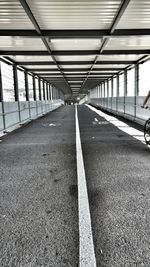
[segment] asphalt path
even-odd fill
[[[74,267],[78,266],[78,209],[77,190],[76,167],[75,128],[74,106],[64,106],[35,121],[34,121],[2,138],[0,145],[0,267],[46,267],[65,267],[67,266]]]
[[[85,106],[78,106],[78,111],[81,139],[85,169],[90,207],[91,217],[96,258],[98,267],[102,266],[109,267],[150,267],[150,228],[149,224],[150,218],[150,149],[139,141],[119,129],[111,123],[104,119],[104,117],[98,115]]]
[[[79,209],[81,205],[84,214],[84,205],[82,205],[82,177],[78,177],[80,181],[80,205],[78,199],[77,165],[81,167],[81,162],[76,163],[76,131],[75,106],[64,106],[40,118],[1,138],[0,147],[0,267],[87,267],[86,259],[80,264],[79,246],[81,239],[87,240],[79,232],[80,226]],[[150,267],[150,261],[150,181],[150,149],[140,141],[120,129],[88,108],[86,105],[77,106],[79,123],[81,143],[83,154],[83,159],[91,219],[91,224],[96,262],[97,267]],[[89,234],[85,228],[83,235]],[[87,255],[81,255],[84,259]],[[95,266],[92,262],[90,267]]]

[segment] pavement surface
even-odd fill
[[[79,267],[79,240],[78,197],[76,157],[75,106],[64,106],[29,124],[1,138],[0,147],[0,267]],[[91,110],[86,106],[77,106],[87,186],[97,267],[150,267],[150,177],[150,149],[139,141],[119,129],[111,123]]]
[[[48,266],[53,267],[68,266],[73,267],[78,266],[78,210],[76,168],[75,135],[75,130],[74,107],[70,106],[60,108],[53,112],[5,136],[0,144],[0,267],[31,267]]]
[[[150,267],[150,228],[149,224],[150,218],[150,149],[140,142],[129,135],[123,132],[103,118],[99,116],[94,112],[84,106],[79,106],[78,110],[81,138],[86,175],[89,198],[96,257],[98,267],[143,267]]]

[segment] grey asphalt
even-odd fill
[[[78,213],[77,190],[75,140],[75,131],[74,106],[64,106],[37,120],[13,132],[2,138],[0,145],[0,267],[37,267],[41,266],[60,267],[74,267],[78,266]]]
[[[29,124],[1,138],[0,147],[0,267],[77,267],[79,262],[78,202],[76,165],[75,128],[75,106],[64,106]],[[78,106],[78,112],[84,161],[92,223],[93,237],[97,263],[97,267],[150,267],[150,177],[150,149],[140,142],[122,131],[89,109],[85,106]],[[96,123],[95,117],[100,122]]]
[[[81,137],[86,176],[89,198],[96,258],[98,267],[149,267],[150,265],[150,178],[150,149],[140,142],[127,134],[123,132],[113,125],[107,122],[104,118],[99,116],[94,112],[84,106],[79,106],[78,109]],[[101,123],[96,123],[95,118]]]

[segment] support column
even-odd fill
[[[33,82],[33,96],[34,100],[36,103],[36,115],[38,115],[38,110],[36,98],[36,86],[35,79],[35,75],[32,76]]]
[[[18,102],[18,110],[19,118],[19,122],[21,122],[21,115],[20,108],[19,95],[18,80],[17,65],[14,64],[13,67],[14,81],[14,87],[15,97],[15,101]]]
[[[41,87],[40,78],[38,76],[38,81],[39,93],[39,100],[41,100]]]
[[[26,97],[26,101],[28,101],[29,114],[29,118],[31,118],[31,113],[30,106],[29,95],[29,91],[28,78],[28,74],[26,70],[25,73],[25,87]]]
[[[109,87],[108,80],[106,81],[107,87],[107,108],[109,108],[108,102],[109,104],[108,100],[109,102]]]
[[[43,87],[43,82],[39,77],[39,89],[41,104],[41,113],[43,113],[43,96],[42,92],[43,90],[42,85]],[[41,83],[42,83],[42,84],[41,85]]]
[[[45,81],[43,79],[43,100],[45,100]]]
[[[1,62],[0,65],[0,101],[2,105],[2,113],[3,123],[3,127],[4,131],[6,128],[5,113],[4,105],[3,96],[3,88],[2,79],[1,66]]]
[[[118,74],[116,78],[117,80],[117,92],[116,105],[116,112],[118,112],[118,108],[119,96],[119,76]]]
[[[136,64],[135,67],[135,86],[134,90],[135,88],[134,95],[134,116],[136,119],[137,104],[137,97],[139,94],[139,64]]]
[[[49,100],[48,87],[48,81],[46,84],[46,90],[47,96],[47,100]]]
[[[127,68],[124,72],[124,114],[126,111],[126,103],[127,89]]]
[[[112,108],[113,96],[114,82],[112,77],[111,82],[112,80],[111,85],[111,110]]]
[[[29,93],[28,80],[27,71],[25,71],[25,87],[26,97],[26,101],[29,101]]]
[[[35,76],[34,75],[32,76],[33,82],[33,96],[35,102],[36,100],[36,89],[35,80]]]

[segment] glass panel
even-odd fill
[[[108,84],[106,80],[105,83],[105,97],[108,97]]]
[[[41,100],[43,100],[43,80],[40,80],[41,90]]]
[[[48,101],[50,98],[49,90],[50,86],[49,82],[47,87],[48,93]]]
[[[134,96],[135,92],[134,94],[135,90],[135,68],[132,69],[127,71],[127,96]]]
[[[49,84],[45,83],[45,99],[48,100],[48,85]]]
[[[39,100],[39,83],[38,78],[35,78],[35,84],[36,96],[36,100]]]
[[[100,95],[102,99],[102,84],[101,82],[100,89]]]
[[[2,78],[3,94],[3,100],[7,102],[9,101],[12,102],[10,101],[15,101],[15,97],[14,84],[13,67],[12,65],[8,65],[7,63],[1,62],[1,68]]]
[[[52,85],[50,85],[50,100],[52,100]]]
[[[139,96],[146,96],[148,92],[150,89],[150,76],[149,78],[150,72],[150,61],[148,61],[144,63],[139,65]]]
[[[109,92],[109,97],[112,97],[112,79],[108,81],[108,85],[109,89],[108,88]]]
[[[102,83],[102,97],[104,97],[104,83]]]
[[[124,73],[122,74],[120,74],[119,77],[119,96],[124,96]]]
[[[25,76],[24,71],[22,71],[18,69],[17,71],[18,79],[18,86],[19,100],[22,101],[26,101],[26,97],[25,84]]]
[[[29,94],[29,99],[30,101],[34,101],[33,90],[33,77],[32,76],[28,74],[28,80]]]
[[[117,77],[113,78],[113,97],[116,97],[117,95]]]
[[[98,87],[98,98],[100,98],[100,84]],[[60,98],[60,97],[59,96],[59,98]]]

